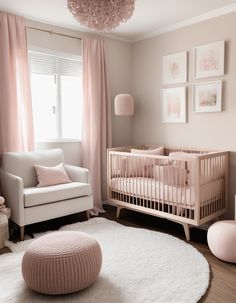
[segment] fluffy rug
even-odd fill
[[[64,226],[59,230],[70,230],[86,232],[98,240],[102,249],[103,255],[103,263],[100,275],[96,283],[82,292],[61,296],[48,296],[37,293],[27,288],[23,280],[21,273],[21,261],[24,251],[33,240],[29,240],[16,244],[9,242],[8,245],[13,252],[0,256],[0,302],[9,303],[41,303],[45,302],[66,303],[73,303],[77,302],[84,303],[157,303],[161,302],[166,303],[185,303],[197,302],[205,292],[208,286],[209,280],[209,267],[205,258],[192,246],[172,236],[157,232],[141,229],[126,227],[115,222],[100,218],[94,218],[88,221]]]

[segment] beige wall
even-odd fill
[[[234,194],[236,194],[236,141],[234,132],[236,128],[236,39],[235,31],[236,25],[236,14],[233,13],[175,31],[141,41],[133,45],[132,52],[132,90],[135,100],[135,106],[136,112],[134,117],[133,130],[133,144],[154,143],[175,146],[203,147],[211,149],[223,149],[231,151],[230,170],[230,196],[228,217],[233,218],[234,200]],[[219,113],[192,113],[192,90],[191,86],[193,82],[192,59],[193,58],[192,47],[212,42],[225,39],[226,43],[226,72],[225,76],[218,78],[223,80],[223,111]],[[162,56],[168,54],[186,50],[189,52],[189,81],[187,84],[188,89],[187,110],[188,123],[179,125],[177,124],[161,124],[161,106],[160,97]]]
[[[114,99],[117,94],[126,93],[131,93],[131,64],[132,60],[131,55],[132,45],[128,43],[124,42],[117,41],[111,40],[106,40],[107,55],[108,63],[108,71],[110,83],[111,90],[112,114],[112,127],[113,131],[112,134],[113,138],[112,142],[114,147],[117,146],[129,145],[132,141],[132,129],[133,117],[126,116],[115,116],[114,111]]]
[[[113,146],[129,145],[132,140],[132,118],[128,118],[116,117],[114,114],[113,102],[115,95],[121,93],[130,93],[131,87],[131,46],[129,43],[102,37],[99,38],[104,39],[107,53],[108,76],[110,84],[110,88],[112,108],[112,122]],[[81,40],[72,39],[56,35],[51,35],[47,33],[28,29],[27,34],[29,48],[44,49],[52,50],[60,52],[70,53],[76,55],[81,55],[82,51]],[[81,145],[77,142],[62,142],[58,143],[52,142],[54,143],[41,143],[36,145],[36,148],[61,147],[66,154],[66,159],[74,159],[70,161],[78,165],[80,164],[80,151]],[[72,35],[78,37],[82,37],[83,33],[53,26],[29,20],[27,20],[27,25],[38,28],[52,30],[65,34]]]

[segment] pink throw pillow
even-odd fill
[[[197,155],[198,157],[199,155],[200,154],[181,152],[173,152],[169,154],[169,158],[172,160],[174,160],[187,161],[188,179],[188,184],[192,185],[195,184],[196,164]],[[181,163],[176,163],[177,166],[182,166],[182,168],[185,168],[185,163],[183,162]]]
[[[36,171],[39,184],[38,183],[37,187],[43,187],[60,184],[66,183],[70,183],[72,182],[69,178],[62,163],[54,167],[49,167],[38,165],[34,165]]]
[[[153,169],[153,175],[155,179],[161,181],[159,182],[163,182],[163,184],[171,186],[182,186],[186,184],[187,184],[188,178],[187,170],[183,168],[170,165],[155,165]]]
[[[152,177],[153,175],[153,168],[152,170],[153,163],[152,159],[144,157],[140,158],[139,156],[139,161],[135,161],[135,158],[131,158],[129,161],[129,171],[133,173],[134,176],[139,176]],[[155,155],[164,156],[164,146],[161,146],[161,147],[153,149],[141,150],[143,149],[131,149],[131,153],[136,154],[142,154],[147,156],[148,157],[150,155]]]

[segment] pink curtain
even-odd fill
[[[33,133],[33,126],[32,109],[28,60],[27,45],[24,18],[12,15],[4,12],[0,12],[0,44],[1,48],[0,53],[0,153],[8,151],[25,151],[32,150],[34,146]]]
[[[82,152],[83,166],[88,168],[90,171],[90,177],[94,198],[94,213],[97,214],[103,211],[102,200],[102,187],[103,189],[103,199],[105,199],[106,169],[106,150],[111,144],[110,100],[106,67],[106,62],[104,44],[102,40],[87,38],[83,38],[83,118],[82,141]]]

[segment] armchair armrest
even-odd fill
[[[24,190],[23,182],[22,178],[7,172],[1,169],[0,170],[1,189],[6,201],[6,205],[11,208],[11,220],[20,226],[24,226],[24,207],[23,188]]]
[[[89,177],[89,171],[88,169],[76,166],[65,164],[64,166],[66,171],[68,175],[71,180],[71,181],[75,182],[88,183],[90,182]]]

